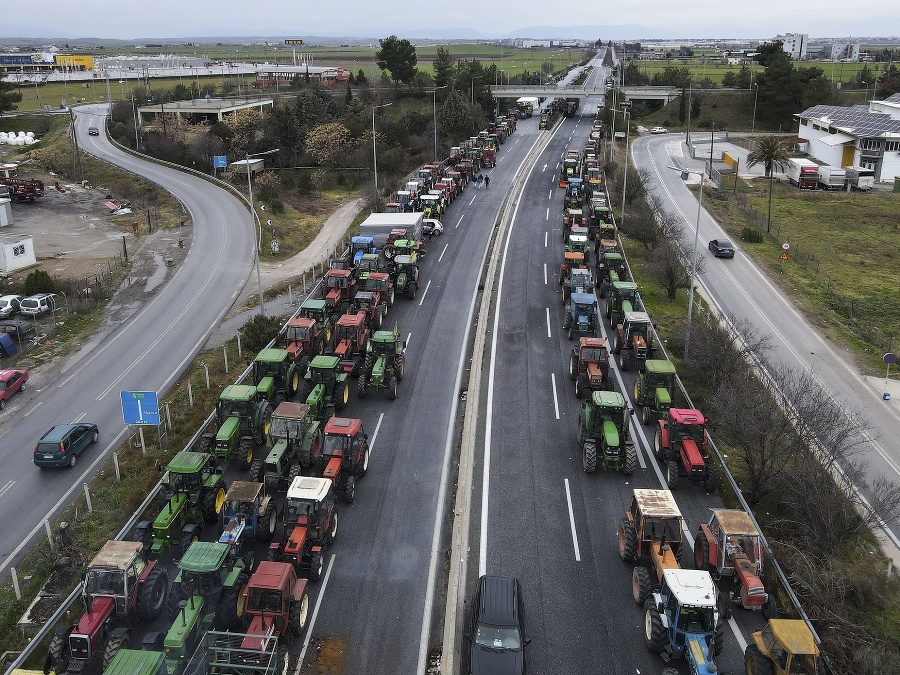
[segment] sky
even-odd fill
[[[80,2],[53,1],[40,13],[15,10],[0,12],[0,37],[98,38],[132,40],[155,38],[250,36],[266,37],[313,36],[383,37],[392,34],[420,38],[431,32],[438,37],[448,37],[448,30],[460,31],[459,37],[506,37],[523,29],[540,28],[534,38],[587,37],[576,33],[599,31],[596,37],[609,39],[694,38],[770,38],[785,32],[806,33],[813,37],[900,36],[900,14],[890,1],[860,0],[851,4],[843,0],[819,0],[811,4],[779,0],[725,3],[708,0],[644,0],[638,3],[573,2],[570,12],[542,0],[495,0],[489,3],[471,2],[431,2],[424,4],[402,0],[344,0],[335,3],[288,0],[265,0],[256,3],[245,0],[155,0],[150,3],[134,3],[135,12],[120,0],[84,0]]]

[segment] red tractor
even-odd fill
[[[90,659],[100,653],[104,671],[120,649],[127,649],[131,643],[129,622],[133,615],[146,622],[154,620],[163,609],[168,591],[168,571],[155,561],[148,561],[142,543],[131,541],[108,541],[90,563],[81,583],[85,611],[77,624],[58,628],[50,644],[45,671],[77,673],[85,669]]]
[[[334,485],[330,479],[305,476],[296,476],[289,487],[282,515],[283,521],[283,540],[269,544],[268,560],[278,562],[290,562],[298,572],[302,570],[308,574],[308,578],[314,582],[321,578],[324,567],[324,552],[333,542],[338,529],[338,515],[334,502]]]
[[[710,457],[704,416],[699,410],[670,408],[668,418],[659,420],[654,440],[654,450],[656,458],[664,462],[666,467],[666,476],[668,487],[673,490],[677,485],[680,476],[685,476],[693,483],[702,483],[708,492],[713,492],[717,486],[717,467]]]
[[[368,273],[366,280],[365,290],[373,293],[376,297],[376,303],[385,303],[388,308],[393,306],[395,298],[395,290],[389,274],[386,272],[375,272],[373,271]]]
[[[364,359],[369,334],[366,322],[367,318],[365,312],[358,312],[354,314],[344,314],[338,320],[335,331],[335,345],[333,355],[339,358],[342,371],[358,377],[360,368]]]
[[[367,473],[369,458],[369,448],[361,419],[333,417],[325,425],[323,450],[321,455],[325,464],[322,476],[333,482],[335,489],[341,493],[345,502],[350,503],[354,502],[356,481]]]
[[[298,372],[301,377],[305,376],[309,363],[314,356],[324,353],[328,340],[325,327],[312,318],[298,316],[288,322],[284,336],[284,346],[292,360],[299,365]]]
[[[244,592],[244,619],[250,619],[240,649],[252,653],[244,656],[251,656],[253,652],[266,653],[272,637],[278,637],[280,645],[293,642],[305,633],[310,617],[310,603],[306,579],[298,578],[293,565],[284,562],[262,561],[251,578]]]
[[[326,304],[331,313],[344,312],[349,306],[355,295],[357,281],[351,269],[332,269],[328,270],[323,283]]]

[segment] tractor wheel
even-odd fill
[[[303,379],[308,371],[311,360],[310,355],[304,355],[300,360],[297,368],[295,371],[299,376],[297,387],[295,391],[295,394],[303,389]]]
[[[213,448],[213,438],[207,435],[204,435],[198,440],[195,448],[192,449],[196,452],[205,453],[211,453]]]
[[[216,607],[215,618],[215,627],[220,630],[229,630],[238,627],[243,614],[244,606],[244,590],[248,584],[249,578],[247,574],[240,573],[232,586],[224,590],[221,601]]]
[[[301,378],[306,373],[301,373],[298,367],[293,367],[290,371],[288,381],[286,396],[287,399],[293,399],[300,385]]]
[[[605,282],[601,284],[599,294],[600,298],[606,298],[606,286]]]
[[[244,569],[248,575],[252,575],[253,570],[255,565],[255,553],[251,550],[245,554],[242,560]]]
[[[704,480],[704,487],[708,493],[712,493],[716,491],[718,483],[718,468],[715,462],[712,458],[706,458],[706,476]]]
[[[416,282],[411,280],[408,283],[406,291],[407,296],[410,300],[414,300],[416,295]]]
[[[608,300],[605,304],[605,314],[607,319],[611,321],[611,313],[612,315],[611,306],[611,302],[612,301]]]
[[[351,475],[347,477],[344,488],[343,493],[343,498],[346,503],[351,504],[354,502],[355,494],[355,477]]]
[[[574,387],[576,399],[581,399],[583,395],[582,378],[579,377],[575,379],[575,383]]]
[[[577,356],[573,354],[570,358],[569,363],[569,371],[570,379],[575,380],[577,379]]]
[[[272,408],[268,403],[264,403],[260,411],[260,422],[258,432],[256,439],[257,444],[265,443],[268,437],[271,426]]]
[[[625,456],[622,471],[623,474],[629,476],[633,474],[638,464],[637,451],[634,445],[626,445],[624,450]]]
[[[325,534],[325,538],[326,546],[332,546],[336,538],[339,527],[339,514],[337,510],[333,511],[328,531]]]
[[[660,428],[657,428],[655,432],[654,439],[654,455],[658,461],[664,459],[664,449],[662,445],[662,433]]]
[[[623,372],[627,372],[629,367],[629,350],[621,350],[619,353],[619,364],[620,368]]]
[[[649,406],[642,406],[641,414],[641,418],[642,424],[646,425],[650,425],[652,421],[651,412]]]
[[[300,466],[304,468],[308,468],[317,461],[321,453],[321,449],[323,436],[323,432],[320,427],[315,433],[308,447],[301,447],[298,458]],[[288,476],[291,481],[296,476]],[[299,469],[296,475],[299,475]]]
[[[393,287],[391,287],[388,292],[387,297],[387,306],[392,307],[394,303],[395,299],[395,291]]]
[[[238,461],[238,467],[240,470],[245,471],[249,469],[253,460],[254,446],[253,439],[249,438],[242,438],[239,444],[237,457]]]
[[[396,400],[398,393],[398,381],[396,375],[391,375],[388,385],[388,398],[391,400]]]
[[[622,341],[617,331],[615,333],[614,347],[613,350],[615,354],[619,354],[622,349]]]
[[[323,572],[324,564],[324,558],[321,552],[314,552],[311,557],[309,575],[309,581],[316,582],[320,580]]]
[[[248,482],[259,482],[263,467],[263,459],[254,459],[250,467],[247,478]]]
[[[220,484],[212,489],[204,491],[201,498],[201,507],[204,521],[209,524],[217,521],[224,504],[225,494],[224,485]]]
[[[667,487],[671,490],[675,489],[677,486],[679,478],[679,468],[677,462],[673,460],[667,460],[665,464],[666,466],[666,477]]]
[[[71,656],[68,643],[68,636],[71,631],[68,629],[59,629],[54,635],[49,646],[47,659],[48,663],[56,673],[63,673],[67,671]]]
[[[712,571],[710,564],[709,553],[709,542],[704,534],[701,532],[695,535],[694,542],[694,547],[695,567],[697,570]]]
[[[151,621],[157,617],[163,608],[168,588],[168,570],[157,564],[149,573],[146,579],[140,586],[137,597],[136,610],[138,617],[145,622]]]
[[[620,558],[626,562],[634,562],[637,558],[637,535],[634,526],[627,518],[623,518],[620,522],[618,530],[618,545]]]
[[[773,669],[771,661],[761,653],[756,644],[752,643],[746,647],[744,658],[745,664],[745,670],[748,675],[773,675]]]
[[[192,543],[199,541],[199,536],[194,530],[187,532],[183,532],[180,537],[179,542],[180,557],[183,557]]]
[[[267,542],[272,540],[274,536],[277,524],[277,520],[274,501],[270,499],[263,513],[258,517],[258,521],[254,533],[255,539]]]
[[[102,665],[105,672],[109,665],[121,649],[128,649],[130,645],[130,632],[126,629],[120,634],[110,637],[107,641],[103,653]]]
[[[355,474],[359,479],[366,475],[368,469],[368,465],[370,456],[370,451],[367,443],[362,460],[358,463],[356,467]]]
[[[639,378],[635,380],[633,387],[633,394],[632,398],[635,404],[640,404],[640,395]]]
[[[383,322],[383,314],[379,308],[376,314],[374,321],[376,330],[380,330],[382,326]]]
[[[732,615],[732,594],[723,592],[719,584],[716,602],[718,611],[720,616],[720,620],[725,621],[729,620]]]
[[[668,641],[667,633],[658,610],[652,598],[647,599],[644,605],[644,629],[645,645],[648,650],[655,653],[662,653],[664,650]]]
[[[632,590],[634,601],[638,606],[643,605],[646,600],[652,593],[652,583],[650,573],[648,569],[642,565],[638,565],[633,569]]]
[[[301,383],[297,400],[302,403],[306,402],[313,389],[313,383],[308,379],[304,378],[304,379]]]
[[[595,442],[591,440],[586,440],[583,445],[583,468],[584,472],[590,473],[595,471],[597,466],[597,450]]]
[[[370,376],[371,374],[375,359],[374,358],[374,354],[367,352],[363,364],[363,375]]]
[[[300,599],[296,599],[291,602],[289,610],[289,640],[293,641],[302,637],[305,633],[308,625],[309,617],[309,595],[305,588]]]
[[[357,382],[357,394],[358,398],[363,399],[366,397],[366,393],[367,373],[363,373],[359,378]]]
[[[296,477],[301,475],[301,464],[294,464],[290,466],[287,478],[288,480],[288,485],[290,485]]]
[[[166,615],[170,623],[177,616],[180,610],[179,604],[181,601],[186,599],[181,583],[174,582],[171,587],[167,596]]]
[[[402,353],[396,357],[394,364],[394,371],[396,375],[398,381],[402,381],[405,373],[405,357]]]
[[[713,638],[712,652],[715,657],[718,657],[721,653],[724,647],[725,637],[725,632],[726,620],[720,620],[716,627]]]
[[[337,389],[335,393],[335,399],[334,404],[336,410],[342,410],[346,407],[349,400],[349,384],[345,381],[336,385]]]
[[[571,321],[568,326],[567,332],[567,336],[570,341],[573,340],[573,327]]]
[[[762,611],[763,615],[767,620],[772,619],[778,619],[778,610],[776,601],[773,593],[768,593],[767,598],[762,607]]]

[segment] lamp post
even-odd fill
[[[757,109],[758,89],[758,83],[754,82],[753,85],[755,92],[754,104],[751,131],[751,137],[755,130],[755,118]]]
[[[474,76],[471,80],[471,102],[474,106],[474,81],[478,79],[483,79],[483,76]]]
[[[245,168],[248,179],[248,186],[249,200],[251,215],[251,227],[255,221],[259,228],[257,240],[254,247],[255,263],[257,272],[258,288],[260,312],[260,316],[264,317],[264,301],[261,277],[260,260],[259,251],[261,243],[261,223],[255,210],[253,196],[251,174],[249,159],[264,156],[279,152],[278,148],[268,151],[250,154],[245,154]]]
[[[689,345],[692,316],[692,312],[696,274],[700,219],[702,211],[703,185],[703,171],[681,169],[671,165],[667,168],[680,172],[684,181],[688,175],[693,174],[700,176],[700,193],[695,231],[695,235],[692,255],[690,292],[684,350],[684,359],[687,360]]]
[[[628,143],[630,127],[629,122],[631,101],[624,101],[620,104],[624,109],[623,111],[626,130],[625,145],[625,161],[623,177],[622,200],[622,204],[620,212],[620,225],[624,223],[624,219],[626,196],[627,180],[628,158]]]
[[[372,116],[372,127],[373,149],[373,161],[374,179],[375,195],[377,200],[379,196],[378,189],[377,163],[375,121],[375,111],[379,108],[383,108],[392,105],[392,103],[385,103],[387,104],[377,105],[373,107]]]
[[[438,159],[438,152],[437,148],[438,140],[438,130],[436,116],[436,91],[438,90],[447,88],[449,85],[439,87],[435,87],[432,91],[433,97],[433,112],[434,134],[434,158],[436,162]],[[374,136],[374,130],[373,132],[373,138]]]
[[[868,102],[868,83],[864,81],[859,82],[863,85],[864,89],[864,102]]]

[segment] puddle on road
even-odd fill
[[[348,656],[347,641],[340,638],[330,638],[315,639],[311,641],[307,661],[301,672],[305,675],[343,675],[346,671],[348,663]]]

